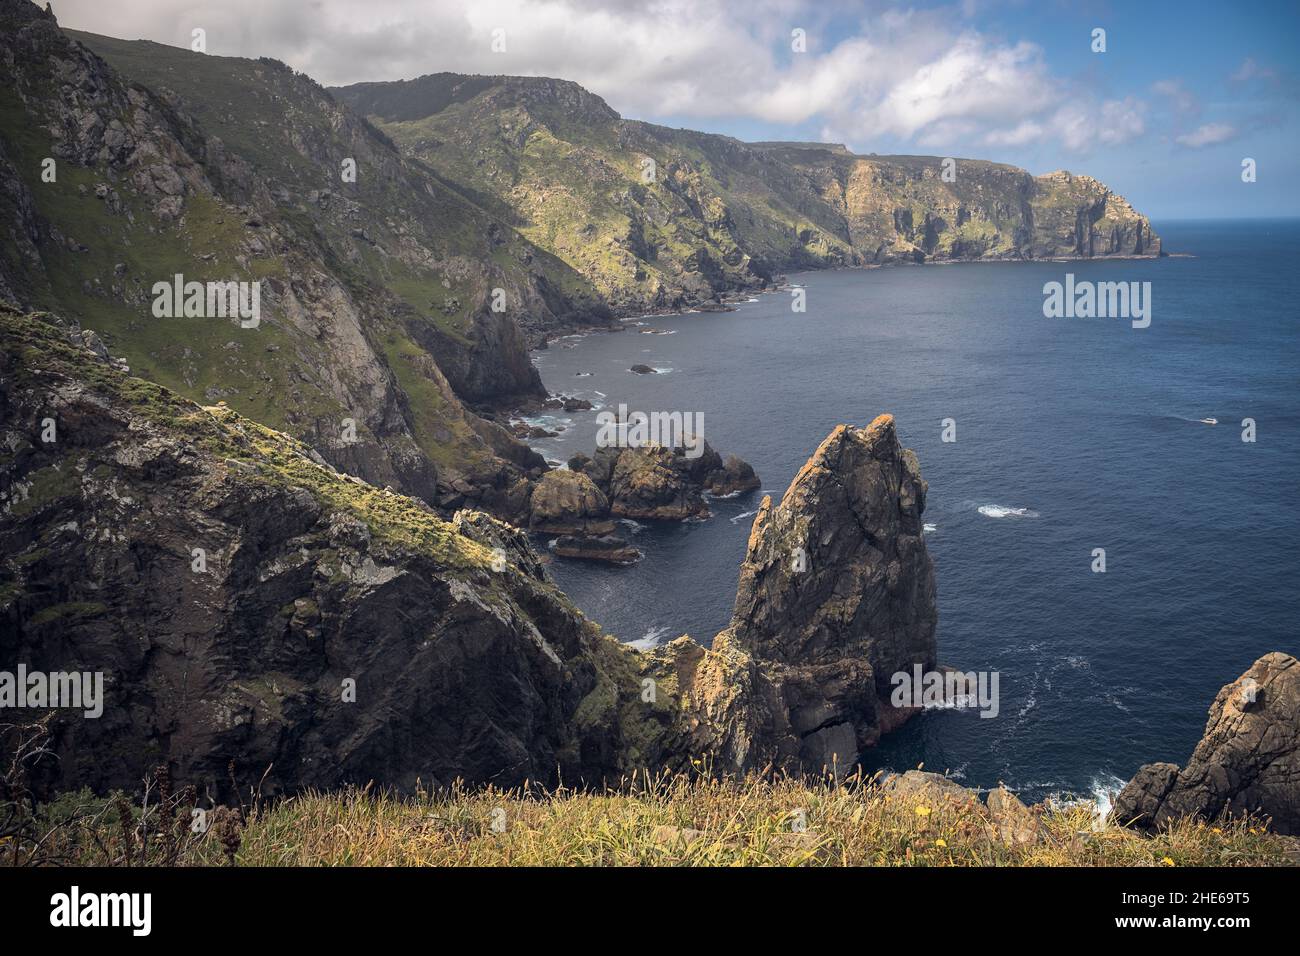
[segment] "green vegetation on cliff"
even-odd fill
[[[396,83],[362,83],[334,92],[381,127],[407,154],[420,159],[586,277],[620,310],[683,307],[725,292],[761,286],[778,270],[950,259],[1073,257],[1159,254],[1160,245],[1147,220],[1097,180],[1060,173],[1037,177],[1014,167],[978,160],[917,156],[860,156],[830,144],[758,143],[622,119],[598,97],[569,81],[521,77],[470,77],[444,73]]]

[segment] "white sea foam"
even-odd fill
[[[665,625],[650,628],[647,633],[640,638],[630,642],[630,646],[643,651],[650,650],[662,644],[664,638],[669,632],[670,628]]]
[[[754,516],[758,513],[756,509],[735,516],[729,519],[731,523],[736,524],[746,519]]]
[[[923,523],[923,533],[934,533],[937,529],[935,524],[929,523]]]
[[[1000,519],[1009,517],[1022,518],[1039,518],[1039,513],[1027,508],[1019,508],[993,504],[979,506],[977,510],[987,517]]]
[[[1125,785],[1126,781],[1108,772],[1101,772],[1093,776],[1090,789],[1091,799],[1096,821],[1095,828],[1100,829],[1113,808],[1114,800]]]

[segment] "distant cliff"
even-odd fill
[[[572,82],[544,78],[466,76],[444,73],[401,82],[356,84],[332,92],[376,123],[409,155],[421,160],[587,278],[620,311],[675,308],[706,301],[722,293],[765,286],[779,270],[935,260],[1159,255],[1160,241],[1147,219],[1096,179],[1060,172],[1038,177],[1013,167],[980,160],[914,156],[859,156],[841,146],[793,143],[744,143],[728,137],[622,119],[603,100]]]

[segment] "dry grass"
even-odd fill
[[[1297,840],[1272,834],[1256,821],[1182,822],[1152,837],[1097,822],[1091,806],[1076,803],[1035,809],[1043,837],[1029,846],[1006,846],[989,833],[985,808],[979,802],[961,804],[932,794],[892,795],[870,781],[855,780],[841,787],[791,780],[722,781],[681,776],[637,781],[619,792],[465,790],[401,797],[364,790],[304,794],[245,814],[222,813],[204,835],[185,833],[170,859],[181,865],[304,866],[762,866],[815,865],[926,866],[1216,866],[1275,865],[1297,862]],[[97,833],[71,828],[46,845],[67,862],[154,862],[165,841],[101,817]],[[124,842],[136,844],[134,855],[120,852]]]

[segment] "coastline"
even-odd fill
[[[1128,261],[1157,261],[1163,259],[1196,259],[1195,254],[1182,252],[1170,253],[1162,252],[1156,255],[1126,255],[1039,257],[996,257],[928,259],[920,262],[903,260],[855,265],[837,265],[777,274],[777,281],[766,287],[747,288],[718,293],[718,298],[680,307],[649,311],[631,310],[625,313],[611,308],[611,323],[604,325],[581,325],[567,326],[549,331],[537,345],[530,346],[529,352],[547,351],[552,343],[568,338],[603,332],[622,332],[626,326],[621,324],[634,320],[683,315],[735,312],[733,305],[748,302],[756,296],[788,291],[796,286],[789,281],[791,276],[840,272],[869,271],[880,269],[985,264],[1060,263]]]

